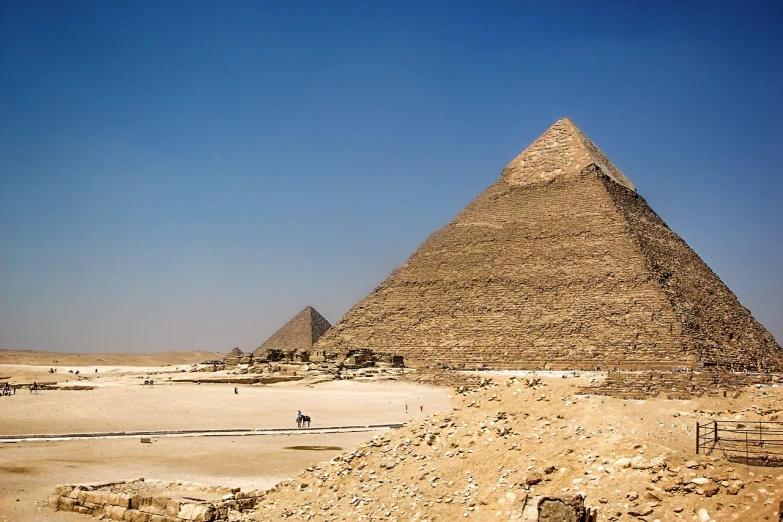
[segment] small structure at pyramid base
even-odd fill
[[[568,119],[561,119],[509,164],[498,179],[445,226],[430,236],[406,261],[331,328],[313,346],[313,359],[361,348],[404,355],[407,364],[476,368],[624,369],[645,370],[706,369],[721,371],[783,372],[783,349],[700,257],[651,209],[626,176]]]
[[[354,369],[371,367],[376,366],[386,366],[400,368],[404,367],[404,360],[402,356],[384,353],[376,353],[372,350],[368,348],[350,350],[344,354],[339,354],[335,356],[335,360],[342,360],[342,366],[347,369]]]
[[[282,350],[268,348],[263,351],[257,350],[253,352],[254,358],[254,363],[267,363],[278,362],[286,359]]]
[[[376,366],[394,368],[404,368],[404,361],[402,355],[388,351],[381,352],[365,347],[345,350],[329,351],[314,349],[314,345],[332,325],[310,305],[303,310],[271,336],[252,353],[245,353],[235,347],[223,360],[227,367],[249,365],[244,371],[257,373],[279,371],[284,366],[288,366],[290,371],[300,374],[311,368],[338,374],[341,369],[356,369]]]
[[[223,360],[223,363],[227,366],[249,365],[253,364],[253,360],[254,358],[253,353],[247,353],[243,352],[237,347],[229,352]]]
[[[303,351],[268,349],[265,354],[255,356],[253,364],[258,367],[268,364],[277,363],[289,365],[310,366],[323,368],[338,367],[349,369],[354,369],[378,366],[384,367],[401,368],[405,367],[403,356],[389,353],[379,353],[367,348],[360,348],[334,353],[320,353],[313,357],[309,351]]]
[[[246,353],[235,347],[222,361],[210,361],[203,363],[197,371],[218,371],[218,369],[229,369],[243,366],[242,373],[272,373],[284,370],[302,375],[306,375],[308,371],[325,372],[338,374],[343,369],[357,369],[373,367],[404,368],[404,360],[402,356],[388,353],[376,353],[372,350],[365,348],[349,350],[344,352],[320,354],[316,361],[311,359],[309,350],[291,350],[270,348],[252,353]]]
[[[283,349],[267,348],[263,351],[258,351],[254,352],[255,362],[260,363],[284,362],[293,363],[306,363],[310,361],[309,354],[309,350],[295,350]]]

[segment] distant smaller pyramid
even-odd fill
[[[223,360],[226,365],[237,365],[242,363],[243,356],[246,355],[237,346],[225,356]]]
[[[289,360],[293,354],[309,354],[314,343],[331,327],[331,323],[312,307],[308,306],[271,336],[253,352],[255,357],[259,359],[266,358],[270,351],[279,351],[286,355]]]

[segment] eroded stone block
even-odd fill
[[[179,512],[178,517],[182,519],[190,520],[195,504],[189,503],[184,503],[186,504],[181,504]]]
[[[546,496],[541,498],[538,503],[538,522],[583,522],[586,512],[584,504],[584,498],[580,495],[566,495],[562,496]]]
[[[176,501],[172,500],[168,500],[166,504],[165,514],[166,516],[175,517],[178,515],[180,508],[180,503]]]
[[[110,507],[111,511],[110,518],[113,520],[123,521],[127,509],[123,507],[114,505]]]
[[[73,509],[76,504],[76,500],[72,498],[68,497],[60,497],[58,505],[58,510],[63,511],[73,511]]]
[[[152,500],[150,507],[149,513],[159,515],[164,515],[166,512],[167,504],[170,498],[163,496],[154,496]]]
[[[60,496],[69,496],[69,494],[73,491],[74,487],[69,485],[58,485],[55,489],[55,493]]]
[[[50,495],[48,498],[48,503],[49,507],[55,510],[58,510],[58,506],[60,501],[61,496],[58,494],[54,494],[56,495]]]

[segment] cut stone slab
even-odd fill
[[[586,516],[586,510],[584,504],[584,498],[580,495],[571,495],[569,496],[546,496],[541,498],[538,503],[538,522],[583,522]]]

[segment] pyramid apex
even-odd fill
[[[313,307],[308,305],[257,348],[254,353],[258,354],[268,349],[283,349],[295,351],[306,351],[331,327],[331,323],[326,319]]]
[[[563,117],[558,120],[532,144],[507,165],[502,176],[507,183],[514,186],[522,186],[551,181],[556,178],[578,176],[590,164],[598,166],[602,172],[615,182],[635,191],[635,186],[573,122],[569,117]]]

